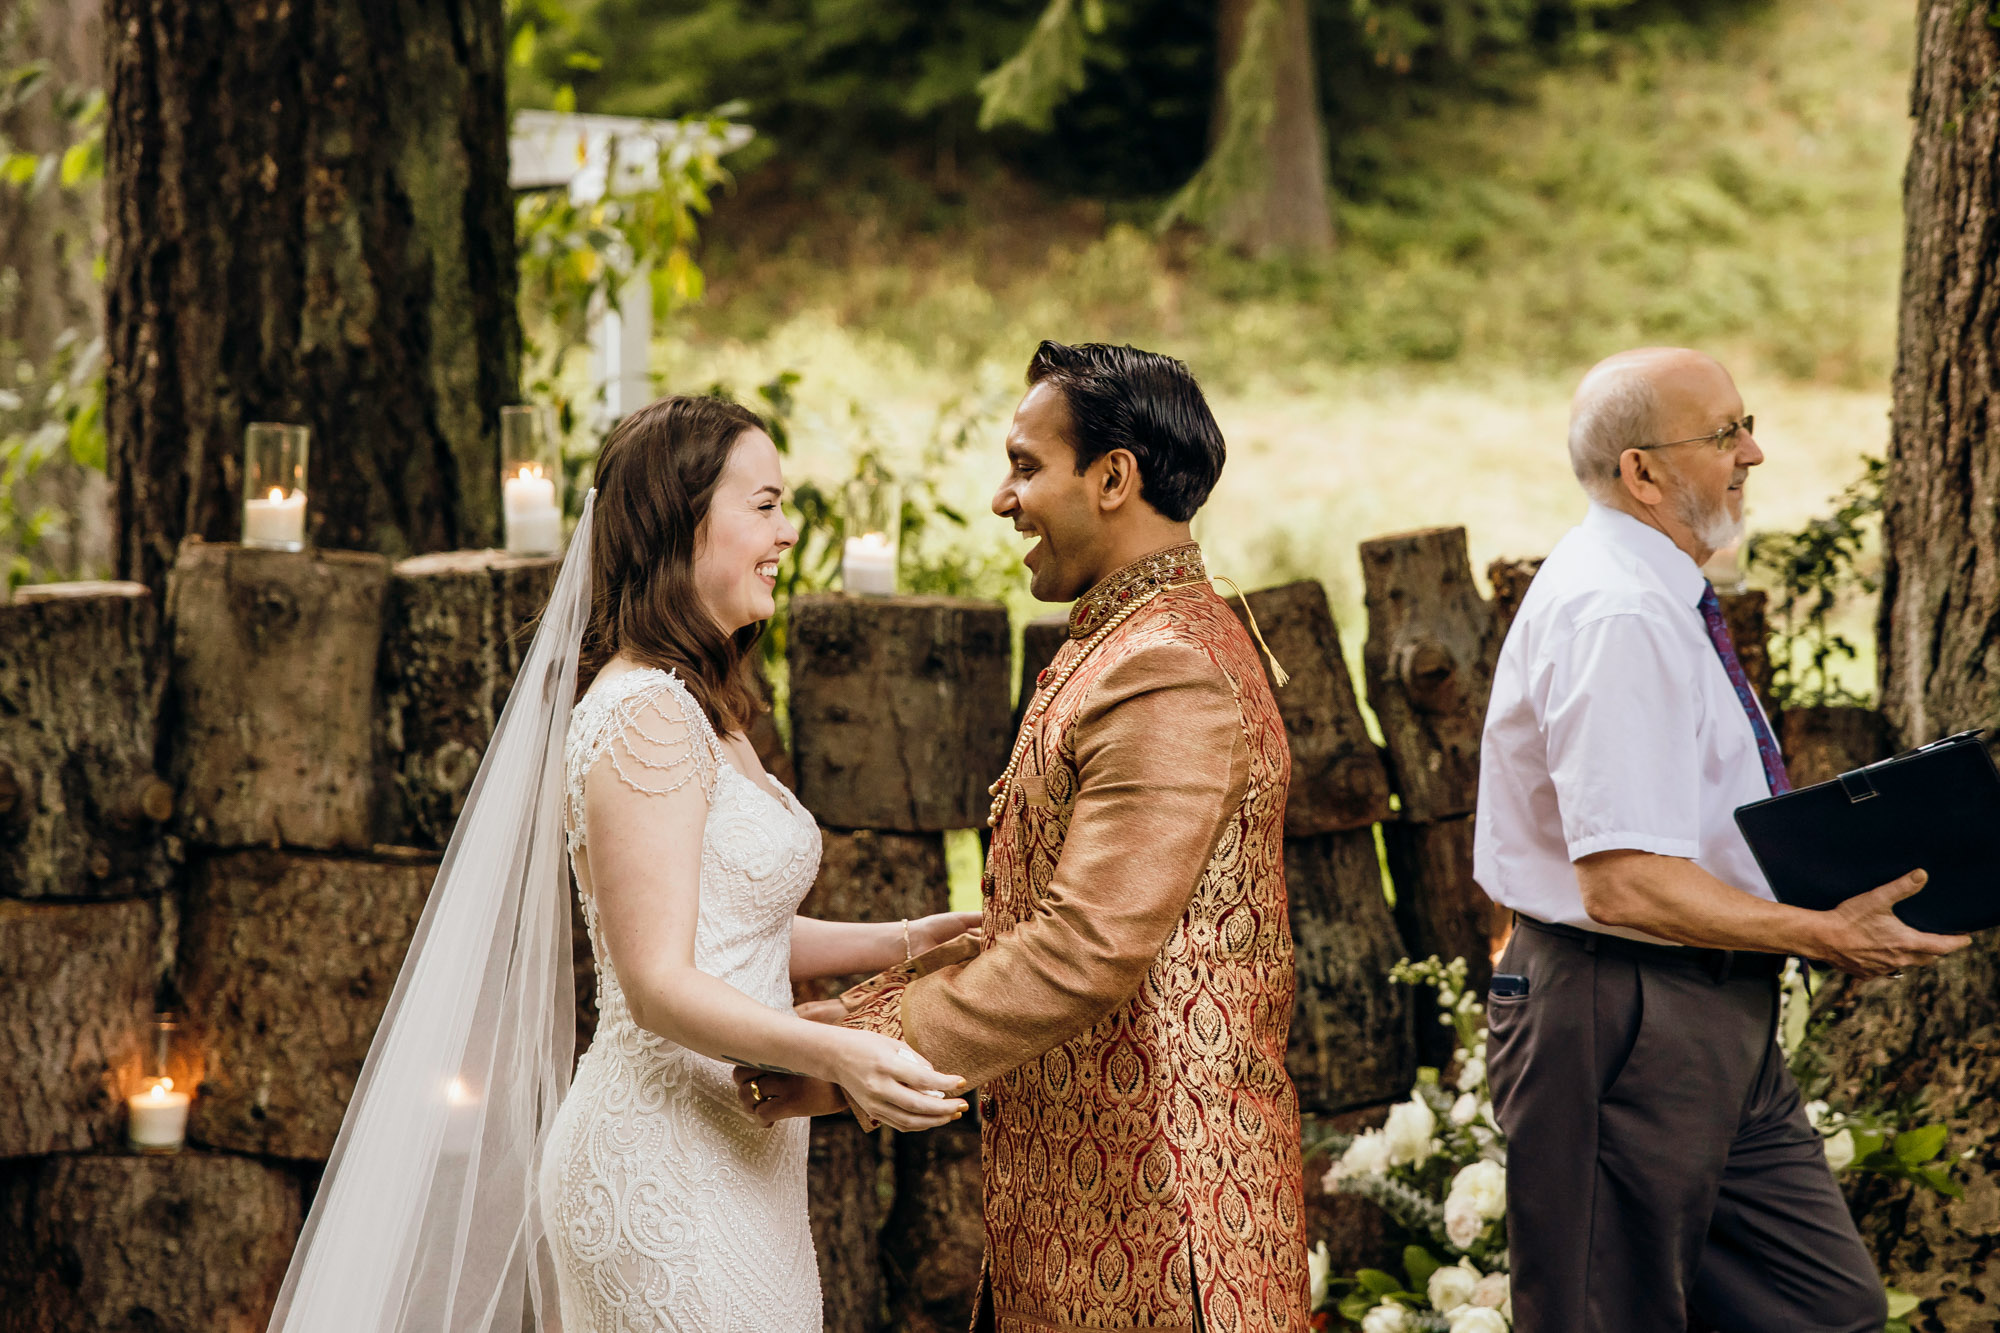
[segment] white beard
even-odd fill
[[[1675,496],[1676,517],[1687,526],[1698,543],[1711,551],[1720,551],[1741,539],[1745,529],[1744,519],[1730,516],[1726,498],[1710,508],[1704,508],[1693,495],[1684,492]]]

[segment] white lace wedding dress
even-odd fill
[[[822,1327],[816,1259],[806,1210],[808,1121],[797,1118],[765,1130],[741,1114],[730,1068],[635,1026],[605,950],[594,905],[586,892],[582,903],[596,965],[600,1022],[551,1131],[539,1181],[546,1227],[558,1267],[564,1333],[816,1333]],[[708,796],[695,949],[695,966],[765,1004],[790,1008],[790,931],[793,914],[816,876],[821,840],[812,816],[775,783],[754,781],[727,762],[705,715],[673,674],[649,668],[629,672],[593,687],[573,709],[565,746],[571,858],[585,858],[584,775],[607,756],[619,780],[636,789],[661,795],[697,781]]]

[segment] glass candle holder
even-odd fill
[[[561,550],[563,535],[560,456],[554,408],[538,405],[515,405],[502,408],[501,459],[505,550],[511,555],[553,555]]]
[[[310,433],[307,426],[282,423],[259,422],[248,425],[245,436],[243,546],[300,552],[305,546],[307,494],[305,489]]]
[[[866,595],[893,595],[897,590],[901,520],[900,490],[885,478],[851,482],[845,491],[845,537],[841,567],[842,586],[847,592]]]
[[[128,1144],[137,1151],[161,1153],[178,1151],[183,1145],[191,1100],[190,1091],[177,1087],[171,1072],[172,1042],[178,1024],[171,1013],[158,1013],[152,1017],[149,1048],[143,1061],[138,1090],[128,1096]]]

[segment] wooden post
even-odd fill
[[[982,1209],[981,1137],[977,1119],[968,1119],[919,1134],[892,1136],[898,1188],[882,1240],[890,1306],[890,1327],[902,1333],[960,1333],[970,1322],[973,1294],[983,1255],[984,1217]]]
[[[1522,559],[1499,558],[1490,562],[1487,570],[1488,580],[1493,590],[1492,608],[1496,624],[1496,635],[1503,640],[1542,563],[1542,558]]]
[[[986,788],[1005,766],[1009,744],[1008,675],[1011,653],[1006,611],[1000,604],[942,597],[861,597],[844,594],[814,594],[793,600],[789,647],[793,746],[801,799],[824,825],[906,832],[934,832],[983,826],[991,800]]]
[[[161,827],[174,813],[174,791],[153,770],[162,682],[156,611],[150,592],[133,583],[86,583],[23,588],[13,604],[0,606],[0,895],[27,898],[109,898],[161,893],[172,886],[179,848]]]
[[[1397,892],[1397,920],[1414,955],[1465,956],[1474,984],[1482,988],[1490,971],[1490,951],[1504,931],[1504,918],[1471,877],[1471,819],[1477,792],[1479,745],[1501,634],[1495,615],[1474,587],[1463,528],[1440,528],[1375,539],[1361,544],[1369,627],[1365,653],[1369,697],[1384,733],[1391,773],[1401,800],[1400,819],[1383,826]]]
[[[218,1330],[247,1333],[265,1328],[302,1222],[298,1178],[280,1167],[236,1156],[185,1151],[174,1155],[54,1157],[0,1175],[0,1329],[33,1333],[100,1333],[104,1330]]]
[[[456,551],[398,561],[389,586],[381,662],[384,755],[389,772],[378,840],[401,845],[441,848],[446,844],[528,647],[533,623],[547,602],[560,562],[556,557],[513,557],[497,551]]]
[[[1057,653],[1068,638],[1068,613],[1056,613],[1034,619],[1024,626],[1022,642],[1022,657],[1013,718],[1013,740],[1038,688],[1040,675],[1052,662]]]
[[[390,562],[381,556],[335,551],[289,553],[185,542],[170,578],[167,603],[176,725],[173,744],[190,837],[210,847],[285,846],[325,850],[367,848],[372,842],[376,784],[374,737],[378,656]]]
[[[1890,754],[1887,722],[1881,713],[1868,707],[1820,706],[1787,709],[1781,718],[1781,747],[1794,788],[1831,780],[1842,773],[1881,759]]]
[[[143,1025],[151,1015],[156,988],[172,959],[177,918],[172,898],[108,903],[34,904],[0,901],[0,1079],[0,1158],[110,1148],[124,1141],[126,1084],[141,1072]]]
[[[883,1328],[883,1274],[880,1258],[880,1234],[883,1220],[880,1140],[894,1131],[865,1132],[850,1117],[813,1120],[808,1162],[810,1223],[820,1268],[823,1333],[874,1333]]]
[[[937,835],[882,833],[866,830],[844,832],[824,831],[819,878],[798,911],[801,915],[835,921],[894,922],[946,911],[949,904],[943,839]],[[801,999],[830,999],[864,976],[805,982],[797,987]]]
[[[183,933],[181,988],[194,1034],[203,1047],[204,1073],[191,1109],[190,1139],[213,1147],[311,1161],[328,1157],[363,1061],[400,970],[435,873],[437,859],[425,853],[396,855],[388,851],[365,861],[254,850],[216,858],[200,868],[191,887]]]

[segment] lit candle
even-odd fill
[[[882,595],[894,594],[896,585],[896,552],[886,535],[878,532],[869,532],[846,540],[843,553],[842,576],[843,587],[849,592]]]
[[[173,1090],[173,1079],[163,1077],[153,1081],[147,1089],[128,1098],[129,1123],[128,1138],[132,1147],[149,1150],[172,1150],[182,1147],[191,1098],[189,1094]]]
[[[286,494],[280,487],[272,487],[266,499],[246,499],[243,532],[243,545],[298,551],[303,546],[306,493],[301,489]]]
[[[522,465],[515,474],[503,478],[503,504],[506,550],[512,554],[551,554],[561,549],[562,515],[556,496],[555,480],[537,465]]]

